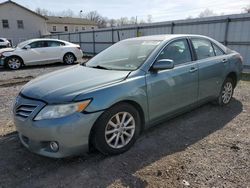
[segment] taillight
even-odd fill
[[[79,46],[77,46],[77,49],[81,50],[81,47]]]

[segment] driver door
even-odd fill
[[[25,64],[30,65],[34,65],[41,64],[44,60],[45,62],[45,50],[44,41],[35,41],[37,42],[33,42],[28,45],[27,44],[28,48],[26,48],[22,49],[22,57],[25,63]]]
[[[149,109],[149,114],[151,122],[157,121],[162,118],[164,119],[169,115],[174,114],[186,107],[196,102],[198,97],[198,67],[196,62],[192,61],[192,57],[190,51],[189,45],[187,39],[179,39],[174,41],[169,44],[163,49],[159,55],[156,60],[157,61],[161,59],[170,59],[174,61],[174,68],[167,70],[163,70],[156,72],[152,71],[147,73],[146,77]]]

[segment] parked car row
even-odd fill
[[[0,50],[2,48],[6,48],[11,46],[11,43],[5,38],[0,38]]]
[[[36,65],[48,64],[52,63],[61,62],[69,65],[81,60],[83,55],[83,53],[79,45],[64,41],[60,40],[52,39],[32,39],[20,43],[14,48],[8,48],[0,49],[0,65],[3,65],[13,70],[19,69],[23,66]]]
[[[221,106],[229,104],[242,70],[242,57],[236,52],[231,50],[213,39],[197,35],[158,35],[128,39],[117,43],[98,54],[86,63],[45,75],[35,79],[24,86],[16,99],[13,111],[14,121],[21,141],[24,146],[35,153],[46,156],[59,158],[78,154],[88,151],[90,147],[94,147],[104,154],[110,155],[123,153],[131,147],[143,130],[157,124],[162,121],[194,108],[206,102],[215,101]],[[32,49],[33,43],[29,42],[20,46],[23,51]],[[61,59],[68,50],[64,50],[60,55]],[[47,39],[41,42],[49,42]]]

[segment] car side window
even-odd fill
[[[216,56],[219,56],[224,54],[225,53],[221,50],[223,49],[220,49],[217,45],[213,44],[213,46]]]
[[[44,44],[44,42],[42,41],[36,41],[38,42],[34,42],[30,44],[29,44],[31,48],[41,48],[45,47]]]
[[[215,55],[212,45],[210,41],[205,39],[201,39],[195,38],[196,39],[191,39],[192,42],[196,53],[197,55],[198,60],[207,58],[215,56]]]
[[[175,65],[176,65],[192,61],[191,55],[190,51],[189,46],[186,39],[181,39],[176,41],[175,41],[166,46],[165,48],[160,54],[157,59],[158,60],[165,59],[169,59],[173,60]]]
[[[0,39],[0,42],[4,42],[4,40]]]
[[[47,41],[48,43],[48,47],[54,47],[65,46],[65,44],[61,42],[55,41]]]

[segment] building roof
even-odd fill
[[[47,18],[29,9],[17,3],[10,0],[0,3],[0,6],[7,4],[9,4],[9,3],[19,7],[31,13],[44,19],[47,20]]]
[[[98,25],[93,21],[92,21],[85,19],[81,18],[65,17],[49,16],[47,16],[47,23],[54,24],[67,24],[82,25]]]

